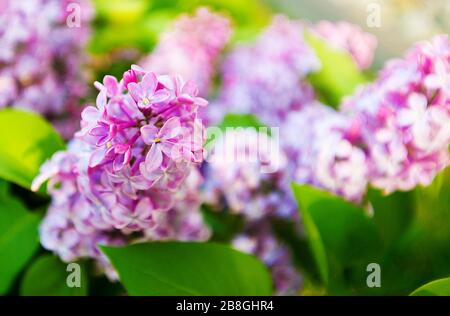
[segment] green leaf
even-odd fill
[[[0,294],[6,293],[14,279],[33,255],[38,248],[39,244],[37,229],[40,219],[38,215],[28,212],[21,203],[11,198],[0,202],[0,290]]]
[[[57,132],[53,129],[51,125],[38,115],[33,113],[15,109],[5,109],[0,111],[0,177],[29,189],[32,181],[38,173],[40,167],[44,161],[51,157],[53,153],[64,148],[64,144]]]
[[[443,278],[445,279],[441,279],[433,281],[422,286],[414,291],[414,292],[409,295],[414,296],[450,296],[450,278]]]
[[[88,289],[88,280],[84,263],[80,265],[80,287],[69,287],[67,284],[67,278],[75,271],[71,269],[67,270],[68,265],[60,261],[60,259],[53,255],[43,255],[36,260],[28,269],[26,272],[22,282],[20,291],[21,295],[32,296],[82,296],[87,295]]]
[[[0,179],[0,202],[4,200],[9,198],[9,183],[7,181]]]
[[[226,243],[231,241],[235,237],[237,233],[241,232],[244,228],[245,224],[245,219],[240,215],[231,213],[229,210],[214,210],[211,206],[207,205],[202,205],[202,212],[203,218],[206,224],[211,228],[212,232],[212,236],[210,240],[213,241]]]
[[[302,186],[293,183],[292,188],[294,192],[294,195],[301,210],[301,215],[306,231],[312,252],[322,280],[326,285],[328,282],[328,264],[326,256],[325,248],[319,231],[310,212],[307,199],[302,197]]]
[[[118,272],[121,280],[130,295],[267,295],[271,294],[271,282],[267,269],[254,257],[237,251],[227,246],[213,243],[179,242],[154,242],[156,243],[138,244],[121,248],[101,247],[102,251],[106,254]]]
[[[380,190],[370,189],[367,194],[367,198],[373,208],[374,214],[374,221],[378,228],[385,245],[388,247],[405,233],[410,226],[414,218],[414,196],[413,192],[396,192],[386,196]]]
[[[300,210],[320,274],[325,284],[333,282],[333,286],[342,286],[342,281],[359,282],[365,269],[366,265],[378,258],[378,253],[381,244],[379,235],[376,227],[372,220],[358,207],[332,194],[307,185],[294,184],[292,186],[295,197],[299,205]],[[348,280],[348,275],[354,276],[355,280]]]
[[[305,37],[307,42],[314,50],[320,61],[322,66],[319,71],[309,75],[308,79],[325,103],[337,108],[341,101],[342,97],[353,93],[358,85],[365,83],[367,79],[357,66],[349,54],[343,51],[335,49],[326,44],[326,42],[312,34],[306,32]]]

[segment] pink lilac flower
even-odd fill
[[[62,1],[58,0],[38,0],[22,1],[4,0],[0,5],[0,41],[2,48],[0,52],[0,107],[11,106],[25,108],[51,117],[57,127],[61,127],[65,135],[75,130],[76,126],[67,127],[74,121],[63,118],[71,113],[78,115],[79,101],[86,93],[81,66],[85,60],[84,48],[89,34],[89,23],[92,16],[92,8],[89,0]],[[80,26],[71,28],[66,23],[66,19],[71,12],[68,8],[69,2],[80,6]]]
[[[226,112],[252,113],[257,115],[267,124],[274,126],[279,126],[280,122],[287,116],[290,111],[299,109],[305,104],[314,99],[314,93],[310,85],[302,80],[307,74],[318,69],[320,65],[316,56],[304,40],[302,24],[277,15],[273,20],[271,24],[259,37],[254,43],[236,46],[225,59],[222,65],[222,85],[219,97],[208,109],[208,118],[212,123],[219,122]]]
[[[418,185],[427,185],[431,183],[435,175],[449,164],[450,122],[450,43],[447,36],[437,36],[429,42],[420,43],[407,53],[405,58],[388,62],[375,82],[360,88],[357,94],[347,99],[342,106],[343,110],[350,113],[362,128],[362,134],[370,156],[370,181],[376,187],[382,189],[387,193],[397,190],[409,190]]]
[[[316,34],[323,38],[327,43],[336,48],[348,52],[360,69],[364,70],[370,67],[372,63],[377,43],[376,37],[369,33],[365,32],[357,25],[342,21],[338,22],[321,21],[315,25],[311,29],[315,35]]]
[[[53,158],[42,166],[40,174],[33,183],[33,190],[37,190],[41,184],[48,180],[48,191],[52,197],[52,202],[41,228],[41,239],[44,247],[57,253],[65,261],[86,257],[94,258],[110,276],[115,276],[114,271],[98,249],[96,244],[119,245],[142,241],[167,239],[186,240],[203,240],[209,237],[209,231],[202,221],[199,190],[202,179],[196,167],[203,159],[204,128],[197,118],[198,107],[207,104],[205,100],[188,93],[196,89],[185,89],[182,97],[169,82],[176,82],[183,86],[193,86],[180,78],[174,79],[145,72],[134,66],[120,82],[107,75],[102,83],[95,84],[99,91],[96,107],[87,107],[82,114],[81,128],[66,151],[56,153]],[[138,106],[139,96],[131,93],[132,83],[140,84],[145,89],[168,96],[162,99],[152,99],[148,107]],[[152,77],[157,79],[155,91],[155,83],[143,79]]]
[[[272,275],[276,295],[296,295],[300,289],[302,281],[301,277],[294,265],[291,253],[289,249],[275,238],[268,222],[260,223],[256,226],[250,226],[243,234],[236,236],[232,243],[235,248],[241,251],[255,255],[267,265]]]
[[[214,72],[215,64],[221,52],[227,43],[231,35],[230,21],[225,17],[210,11],[206,8],[199,8],[193,16],[183,15],[177,19],[169,31],[165,32],[161,37],[158,45],[152,53],[142,61],[142,67],[159,73],[174,74],[178,74],[187,79],[197,83],[202,96],[206,96],[210,87]]]
[[[364,147],[361,143],[360,126],[350,118],[328,107],[318,103],[314,103],[295,113],[292,113],[280,130],[280,137],[282,146],[289,158],[289,172],[295,182],[311,184],[340,195],[351,201],[360,202],[366,190],[369,167],[369,161]]]

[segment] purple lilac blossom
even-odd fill
[[[197,83],[202,96],[207,96],[214,73],[215,64],[221,52],[224,48],[230,38],[232,32],[229,20],[225,17],[212,12],[206,8],[199,8],[193,16],[183,15],[177,19],[170,30],[162,34],[159,43],[153,52],[141,62],[143,68],[152,70],[159,73],[174,74],[178,74],[187,80],[191,80]]]
[[[364,147],[360,143],[360,126],[350,118],[320,103],[314,103],[297,112],[292,113],[280,129],[281,143],[289,159],[288,172],[296,182],[314,185],[344,197],[349,200],[359,202],[362,198],[366,190],[367,184],[369,162]]]
[[[186,82],[178,76],[158,76],[134,66],[120,81],[111,76],[105,76],[103,83],[96,83],[99,92],[95,106],[87,107],[82,113],[81,128],[66,151],[56,153],[53,158],[42,166],[40,174],[33,182],[32,190],[37,190],[42,183],[48,180],[48,191],[52,197],[52,203],[41,227],[41,241],[44,247],[55,252],[65,261],[71,261],[83,257],[95,258],[111,278],[115,273],[96,247],[97,243],[109,245],[120,245],[149,240],[175,239],[180,240],[206,240],[210,233],[203,223],[199,208],[201,202],[199,192],[202,179],[196,167],[203,159],[204,127],[197,118],[198,107],[207,105],[206,100],[197,97],[198,90],[192,82]]]
[[[259,132],[251,127],[247,129],[239,129],[227,130],[225,134],[215,140],[214,147],[207,159],[205,193],[205,202],[212,205],[216,205],[224,200],[232,213],[244,215],[248,221],[255,221],[268,216],[293,216],[296,208],[290,194],[282,189],[287,179],[286,170],[286,158],[279,145],[274,139],[263,132]]]
[[[311,28],[313,33],[318,35],[324,39],[328,44],[338,49],[348,52],[360,69],[364,70],[370,67],[372,63],[377,43],[376,37],[372,34],[365,32],[357,25],[342,21],[338,22],[321,21]]]
[[[296,295],[301,288],[302,280],[300,275],[294,265],[289,249],[277,240],[270,228],[270,223],[266,222],[262,222],[253,227],[249,227],[243,234],[236,236],[232,243],[235,248],[241,251],[255,255],[266,264],[272,276],[276,295]]]
[[[276,16],[268,27],[254,43],[241,45],[233,49],[225,59],[222,65],[222,85],[219,97],[208,109],[208,117],[211,122],[220,122],[225,112],[252,113],[258,115],[267,125],[278,126],[291,110],[298,110],[305,104],[314,99],[314,93],[312,87],[302,80],[307,74],[320,68],[319,60],[303,39],[303,25],[296,21],[292,21],[283,16]]]
[[[62,1],[58,0],[35,0],[23,1],[3,0],[0,5],[0,41],[1,45],[0,56],[0,107],[11,106],[25,108],[52,117],[73,111],[78,107],[79,98],[84,96],[87,90],[84,84],[81,66],[85,59],[83,50],[89,34],[89,22],[92,16],[91,2],[87,0]],[[77,4],[79,9],[76,13],[80,13],[80,26],[70,27],[65,23],[71,12],[68,3]]]
[[[350,113],[362,128],[362,135],[370,156],[370,182],[376,187],[382,189],[387,193],[397,190],[409,190],[418,185],[429,185],[437,173],[449,165],[450,117],[450,43],[447,35],[435,36],[430,42],[419,43],[409,51],[404,59],[398,59],[388,62],[375,82],[362,87],[354,96],[347,98],[342,107],[343,111]]]

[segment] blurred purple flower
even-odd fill
[[[70,116],[79,114],[78,110],[80,98],[85,96],[87,89],[84,83],[84,76],[82,70],[82,66],[86,58],[84,51],[89,32],[89,25],[93,11],[89,0],[74,0],[69,2],[80,5],[80,27],[69,28],[66,24],[68,1],[52,0],[35,0],[23,1],[3,0],[0,6],[0,42],[2,46],[0,53],[0,107],[11,106],[25,108],[46,115],[51,118],[57,128],[67,137],[78,128]]]
[[[142,65],[146,70],[173,75],[178,74],[184,78],[197,83],[200,91],[200,95],[206,96],[210,87],[214,71],[214,65],[218,56],[230,38],[231,32],[230,23],[228,19],[218,14],[213,13],[206,8],[199,8],[193,16],[183,15],[176,20],[171,29],[162,35],[158,44],[154,51],[146,58],[142,61]]]
[[[404,59],[393,60],[387,63],[374,83],[361,87],[357,93],[345,101],[342,108],[360,122],[362,136],[370,156],[370,180],[372,184],[388,193],[397,190],[409,190],[418,185],[429,185],[439,171],[449,165],[450,159],[448,149],[450,141],[450,42],[447,36],[437,36],[429,42],[420,43],[410,50]]]

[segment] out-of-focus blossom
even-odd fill
[[[246,232],[236,237],[233,241],[233,246],[238,250],[255,255],[267,265],[272,275],[276,295],[296,295],[301,287],[301,277],[294,265],[289,249],[275,238],[268,222],[264,223],[259,223],[254,227],[249,227]]]
[[[199,209],[200,200],[199,189],[202,180],[195,166],[203,160],[204,126],[196,121],[198,106],[205,105],[206,101],[196,96],[196,90],[194,86],[178,77],[155,75],[134,67],[119,81],[110,76],[104,77],[103,84],[95,83],[99,91],[96,107],[87,107],[82,114],[81,129],[67,151],[57,153],[41,167],[41,173],[33,183],[34,191],[48,179],[48,190],[52,198],[52,204],[41,228],[41,238],[43,246],[58,253],[65,262],[82,257],[94,257],[112,277],[113,271],[96,247],[99,242],[109,245],[126,244],[139,241],[168,239],[187,240],[202,240],[208,237],[208,229],[204,226]],[[166,96],[163,98],[151,98],[149,94]],[[143,94],[130,92],[137,87]]]
[[[357,25],[346,22],[337,22],[321,21],[312,27],[312,31],[316,34],[325,39],[327,43],[336,48],[348,52],[360,69],[366,69],[370,67],[372,63],[377,43],[376,37],[369,33],[365,32]]]
[[[158,45],[152,53],[141,62],[143,68],[160,73],[173,74],[179,74],[185,79],[194,81],[199,87],[200,92],[202,96],[206,96],[211,85],[211,81],[214,74],[215,64],[220,53],[227,43],[231,35],[231,30],[230,21],[225,17],[210,11],[206,8],[199,8],[194,16],[182,15],[174,24],[170,30],[162,35]]]
[[[86,91],[81,70],[85,55],[83,51],[89,32],[89,22],[92,16],[91,2],[87,0],[62,1],[58,0],[35,0],[23,1],[3,0],[0,6],[0,41],[1,45],[0,56],[0,107],[11,106],[29,109],[52,117],[76,111],[80,97],[84,96]],[[73,14],[76,20],[72,21],[69,14]],[[80,24],[68,24],[66,20],[72,22]],[[70,120],[64,124],[70,124]],[[77,10],[72,12],[71,8]]]
[[[215,141],[213,152],[209,155],[206,171],[207,182],[205,186],[206,190],[207,203],[216,204],[223,200],[232,212],[244,215],[248,220],[253,221],[272,215],[292,216],[295,211],[295,206],[288,191],[284,191],[281,186],[286,180],[285,176],[286,159],[278,143],[268,135],[251,128],[247,129],[229,130]]]
[[[356,122],[329,107],[314,102],[299,112],[292,113],[281,129],[280,137],[283,148],[289,158],[289,172],[294,180],[300,183],[312,184],[356,202],[360,201],[366,191],[369,166],[368,158],[364,148],[360,143],[361,136],[360,127]]]
[[[410,190],[419,184],[424,185],[430,184],[437,173],[449,164],[450,119],[450,43],[447,36],[437,36],[430,41],[418,44],[402,59],[390,61],[381,72],[377,81],[361,88],[357,94],[347,99],[343,105],[343,110],[351,113],[362,128],[363,137],[369,152],[371,161],[370,178],[372,184],[388,193],[397,190]]]
[[[218,100],[208,108],[208,117],[211,122],[218,122],[226,112],[244,112],[257,114],[265,123],[274,126],[278,126],[291,110],[298,110],[305,104],[314,99],[314,93],[311,87],[305,82],[301,80],[307,74],[318,69],[320,65],[316,56],[303,39],[303,28],[301,23],[290,20],[282,16],[277,16],[270,25],[255,42],[249,45],[242,45],[235,48],[225,59],[222,66],[223,83]]]

